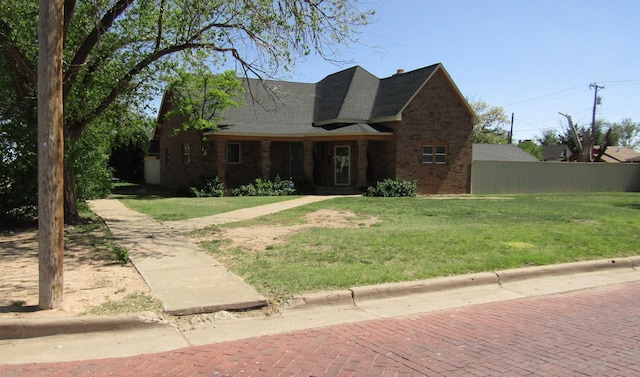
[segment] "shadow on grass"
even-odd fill
[[[111,197],[117,198],[136,199],[143,199],[147,200],[160,199],[172,197],[176,197],[175,192],[158,185],[142,184],[131,184],[128,183],[124,184],[115,184]]]
[[[617,203],[615,206],[617,207],[631,209],[640,210],[640,203]]]

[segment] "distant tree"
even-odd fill
[[[530,140],[519,142],[518,147],[530,154],[536,157],[537,159],[542,161],[543,159],[541,146]]]
[[[508,141],[508,132],[506,128],[503,128],[510,122],[502,107],[492,106],[483,101],[470,101],[471,106],[475,112],[478,118],[478,122],[474,125],[473,134],[473,142],[476,143],[499,144],[506,144]]]
[[[626,118],[619,123],[613,123],[610,127],[615,138],[617,138],[617,143],[613,145],[616,145],[622,146],[627,148],[636,149],[640,146],[640,123],[634,123],[630,118]]]
[[[542,136],[538,137],[536,140],[540,145],[544,146],[559,145],[562,143],[557,131],[553,130],[547,130],[543,131]]]

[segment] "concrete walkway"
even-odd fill
[[[234,211],[224,214],[197,219],[161,223],[145,215],[129,209],[116,199],[93,200],[89,203],[93,211],[105,221],[119,246],[128,250],[131,261],[157,297],[162,302],[164,311],[170,314],[181,315],[253,308],[267,305],[267,300],[241,279],[205,252],[191,240],[180,234],[184,232],[226,222],[244,220],[326,199],[333,198],[328,196],[315,196],[295,199],[288,201]]]

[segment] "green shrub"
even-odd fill
[[[386,179],[382,181],[378,181],[374,186],[369,186],[363,194],[363,196],[376,197],[403,197],[416,196],[417,184],[417,180],[410,181],[395,179]]]
[[[129,260],[129,253],[127,249],[121,248],[115,245],[112,249],[112,253],[115,260],[124,265],[125,263],[126,265]]]
[[[277,175],[274,181],[257,178],[253,184],[244,185],[232,190],[233,196],[282,196],[293,195],[297,192],[291,180],[283,180]]]
[[[204,176],[199,179],[188,186],[189,187],[180,191],[186,196],[197,197],[223,197],[225,189],[224,184],[217,176]]]

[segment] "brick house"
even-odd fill
[[[204,132],[190,131],[174,134],[173,130],[183,122],[177,117],[166,119],[164,115],[172,108],[170,93],[165,94],[158,118],[161,125],[155,135],[159,168],[159,184],[171,188],[180,187],[203,175],[216,175],[230,188],[249,183],[256,178],[274,179],[278,175],[284,179],[291,177],[305,192],[320,190],[324,192],[354,190],[386,178],[417,179],[419,194],[469,193],[472,156],[472,131],[475,115],[442,65],[436,64],[405,73],[401,70],[391,77],[379,79],[358,66],[332,74],[315,84],[278,81],[245,80],[245,105],[225,110],[217,130]]]

